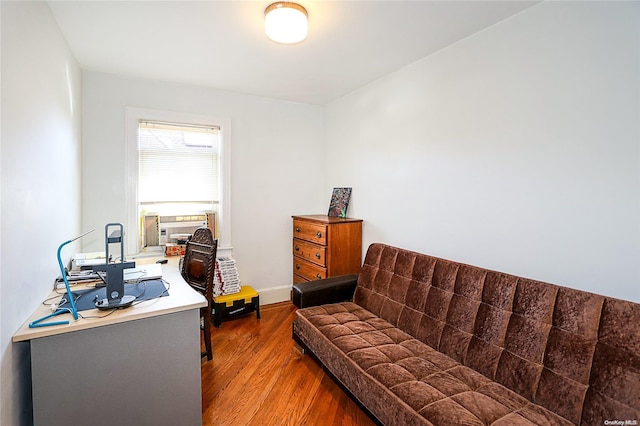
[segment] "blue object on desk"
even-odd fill
[[[74,298],[69,285],[65,269],[61,259],[61,251],[64,246],[94,231],[93,229],[75,238],[62,243],[58,248],[57,253],[57,257],[63,280],[65,284],[66,292],[70,307],[71,308],[66,308],[58,309],[52,313],[33,321],[29,323],[29,327],[32,328],[50,326],[56,325],[69,324],[68,320],[63,321],[43,322],[44,321],[55,316],[65,313],[71,313],[76,321],[78,318],[78,312],[76,308]]]

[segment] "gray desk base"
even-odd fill
[[[34,425],[172,425],[201,425],[202,409],[201,395],[199,310],[196,309],[31,340],[32,385]]]

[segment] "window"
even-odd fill
[[[140,120],[138,128],[138,147],[139,159],[138,182],[138,199],[141,210],[157,210],[172,211],[205,209],[214,210],[219,201],[218,180],[218,157],[219,127],[213,127],[159,122]]]
[[[128,160],[127,229],[137,232],[127,232],[127,250],[129,254],[150,250],[158,250],[168,242],[179,242],[185,234],[189,234],[204,223],[215,229],[221,247],[230,247],[228,204],[228,157],[229,137],[228,120],[182,114],[127,108],[127,130]]]

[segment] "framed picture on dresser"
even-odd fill
[[[328,216],[333,217],[339,217],[343,218],[347,217],[347,213],[352,187],[340,187],[338,188],[333,188],[328,214]]]

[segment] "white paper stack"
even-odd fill
[[[222,258],[216,258],[215,267],[213,293],[214,297],[216,296],[232,294],[240,292],[240,281],[235,259],[228,257],[224,257]]]

